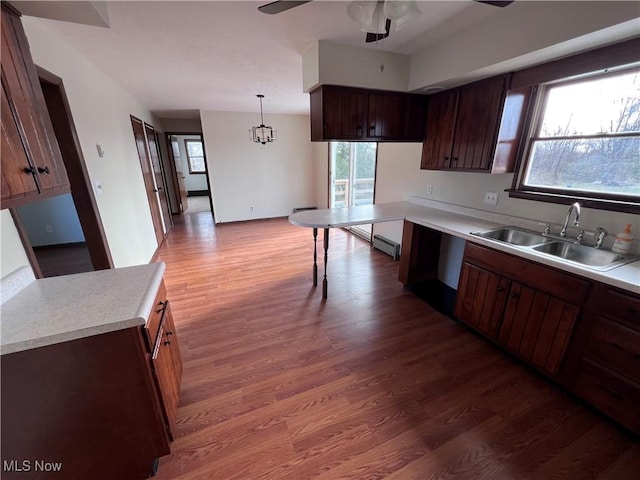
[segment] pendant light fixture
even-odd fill
[[[250,130],[251,134],[251,138],[253,142],[263,144],[270,143],[277,139],[277,131],[270,126],[265,126],[263,118],[263,110],[262,99],[265,97],[261,93],[256,96],[259,98],[260,104],[261,123],[259,126],[255,126]]]

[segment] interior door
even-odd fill
[[[164,233],[162,223],[161,213],[155,185],[154,176],[151,166],[143,122],[135,117],[131,116],[132,127],[146,191],[156,238],[159,246],[162,242],[164,238]]]
[[[172,217],[169,203],[168,194],[160,153],[155,131],[153,127],[145,123],[145,131],[147,140],[147,144],[154,176],[157,191],[163,218],[164,228],[165,233],[169,231],[172,227]]]
[[[185,182],[185,175],[183,171],[183,167],[178,138],[173,135],[169,135],[170,145],[170,153],[173,157],[177,179],[178,193],[181,212],[182,214],[188,209],[187,190]]]

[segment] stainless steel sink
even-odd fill
[[[561,259],[596,269],[603,270],[607,270],[633,261],[639,258],[633,255],[624,255],[583,245],[563,242],[551,242],[533,247],[533,250],[560,258]]]
[[[515,227],[502,227],[493,230],[482,232],[474,232],[471,234],[490,239],[514,245],[521,246],[532,246],[551,242],[551,240],[542,236],[541,234],[522,229]]]

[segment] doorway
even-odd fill
[[[63,162],[69,179],[71,193],[32,203],[10,210],[35,275],[39,278],[113,268],[113,262],[110,252],[81,149],[64,86],[61,78],[39,67],[36,67],[46,106],[62,156]]]
[[[182,133],[166,132],[167,150],[172,168],[173,184],[175,192],[176,207],[174,212],[178,214],[198,214],[203,213],[213,215],[213,202],[203,137],[200,132],[190,133]]]
[[[330,208],[343,208],[361,205],[370,205],[374,203],[376,177],[377,143],[373,142],[331,142],[329,151],[330,163],[329,188]],[[371,242],[372,230],[372,224],[365,224],[347,228],[352,232]]]

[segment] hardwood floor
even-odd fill
[[[44,278],[49,277],[79,273],[94,271],[94,269],[86,243],[76,243],[72,244],[55,245],[42,247],[33,247],[35,255]]]
[[[402,287],[396,278],[398,263],[348,233],[332,229],[329,254],[329,299],[322,302],[321,287],[311,288],[312,238],[310,229],[291,226],[283,219],[213,226],[210,214],[183,215],[160,249],[158,259],[167,262],[165,280],[185,363],[176,437],[171,455],[161,459],[157,479],[264,479],[398,479],[594,479],[637,480],[640,476],[640,446],[632,436],[450,319],[438,313]]]

